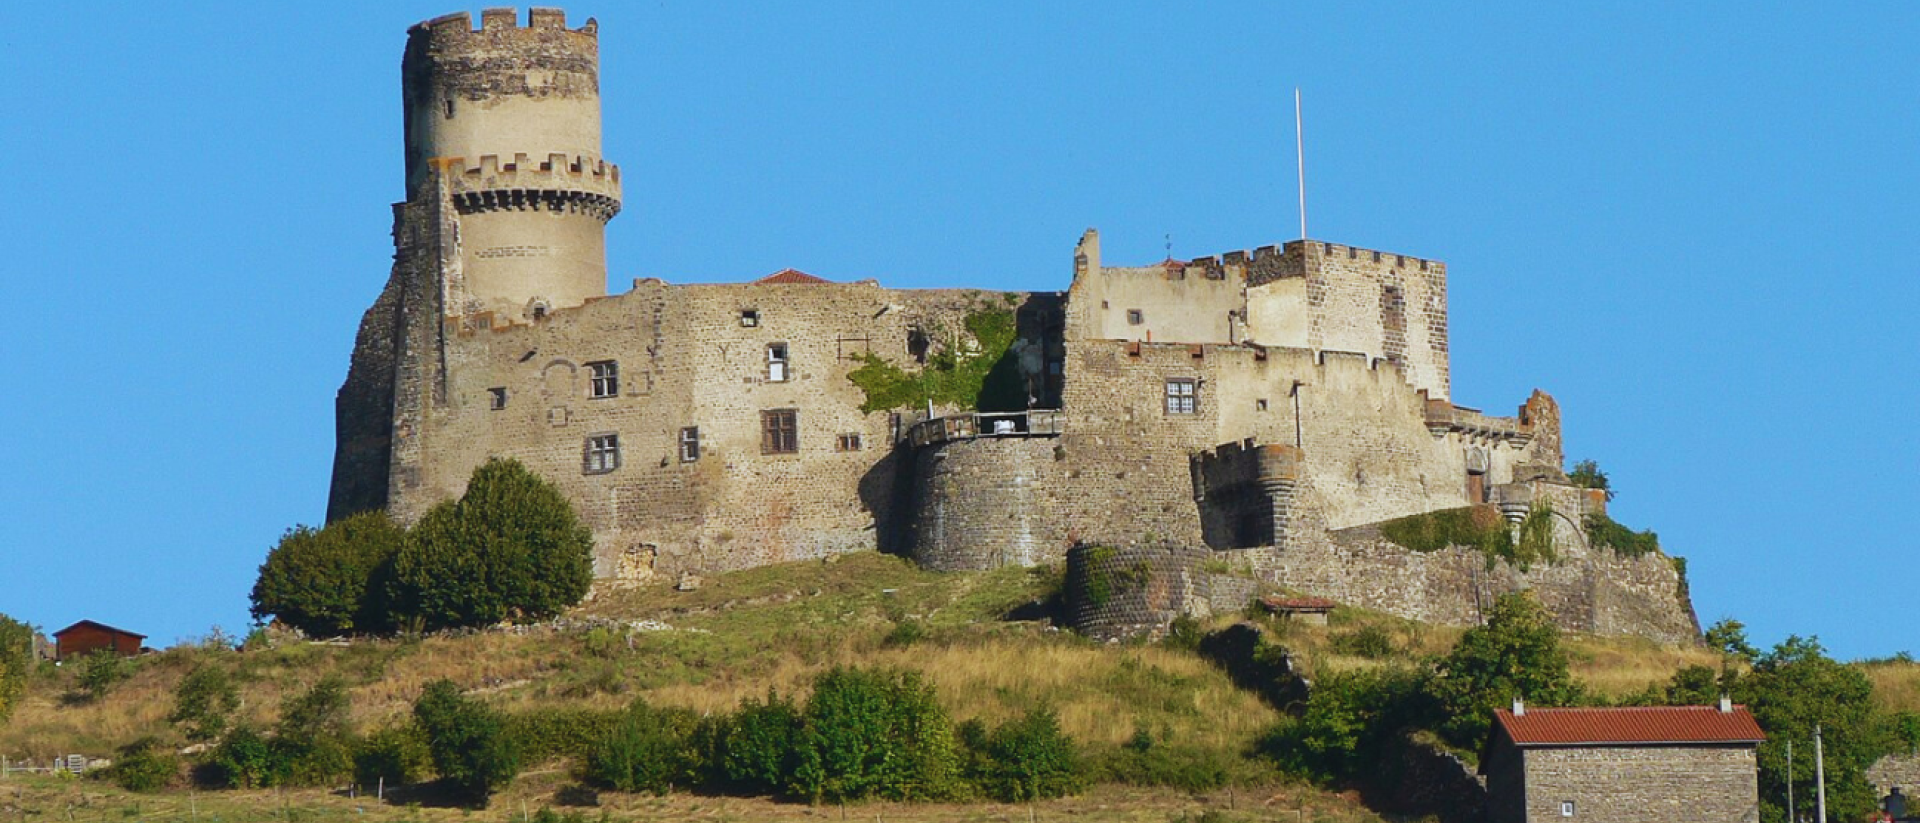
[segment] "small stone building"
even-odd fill
[[[145,635],[127,631],[89,620],[83,620],[53,633],[56,646],[55,659],[62,660],[77,658],[101,649],[109,650],[121,656],[134,656],[141,652]]]
[[[1718,706],[1623,708],[1528,708],[1516,700],[1512,711],[1498,710],[1481,761],[1481,773],[1487,777],[1489,820],[1498,823],[1557,821],[1604,821],[1608,823],[1663,823],[1683,820],[1698,823],[1744,823],[1758,820],[1756,748],[1765,736],[1747,709],[1724,701]]]

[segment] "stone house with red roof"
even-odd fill
[[[1542,821],[1603,821],[1607,823],[1745,823],[1758,820],[1756,747],[1765,737],[1748,709],[1723,701],[1719,706],[1608,708],[1528,708],[1516,700],[1512,710],[1498,710],[1481,761],[1481,773],[1487,778],[1489,820],[1495,823],[1538,823]]]

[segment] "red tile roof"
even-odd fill
[[[832,282],[791,268],[787,268],[757,280],[754,284],[824,284]]]
[[[1704,743],[1758,743],[1766,737],[1744,705],[1723,713],[1717,706],[1688,706],[1680,707],[1584,708],[1528,708],[1518,717],[1507,709],[1496,710],[1494,719],[1497,730],[1518,746],[1617,745],[1647,745]]]
[[[1339,605],[1334,601],[1317,597],[1266,597],[1261,601],[1269,610],[1280,611],[1328,611]]]

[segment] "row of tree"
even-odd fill
[[[1050,710],[1041,709],[992,729],[977,720],[954,726],[925,679],[907,670],[842,668],[819,674],[805,702],[770,693],[765,701],[746,700],[734,711],[701,715],[685,709],[654,707],[639,699],[623,710],[534,709],[511,715],[488,706],[445,679],[427,685],[406,721],[362,737],[349,726],[349,696],[343,680],[330,676],[284,702],[276,723],[264,728],[228,722],[239,704],[238,691],[223,665],[204,663],[179,682],[169,720],[187,740],[211,744],[187,763],[159,738],[145,738],[125,748],[107,776],[132,790],[160,789],[188,770],[199,785],[210,788],[336,785],[346,781],[400,787],[432,779],[448,798],[482,805],[525,766],[557,757],[571,757],[582,782],[607,789],[664,794],[677,787],[724,794],[775,795],[817,803],[878,798],[908,801],[986,796],[1012,801],[1064,795],[1084,780],[1080,757]]]
[[[579,602],[592,581],[592,537],[563,494],[516,461],[495,458],[475,470],[462,497],[435,505],[410,529],[401,528],[383,512],[366,512],[336,521],[320,529],[303,526],[290,530],[267,556],[251,594],[252,614],[321,637],[490,625],[509,620],[524,622],[550,617]]]

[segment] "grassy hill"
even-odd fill
[[[1381,820],[1349,797],[1317,790],[1281,776],[1251,749],[1280,716],[1199,656],[1177,645],[1096,644],[1039,620],[1017,620],[1058,588],[1053,570],[1008,569],[978,574],[930,573],[891,556],[860,554],[716,576],[692,592],[654,586],[604,589],[556,624],[419,638],[331,642],[284,641],[238,653],[210,644],[179,646],[137,661],[130,678],[95,701],[79,701],[70,669],[35,677],[19,710],[0,732],[0,753],[16,761],[73,753],[104,755],[144,735],[168,736],[173,689],[195,665],[228,667],[241,687],[240,718],[267,725],[283,701],[331,674],[346,678],[355,726],[366,732],[401,721],[427,682],[445,677],[509,713],[580,707],[614,709],[642,696],[651,704],[722,713],[771,690],[801,694],[817,674],[839,665],[899,667],[923,672],[956,723],[977,717],[994,724],[1049,705],[1101,775],[1163,786],[1102,784],[1077,797],[1036,804],[1036,819],[1098,813],[1099,819],[1160,821],[1186,819],[1360,821]],[[1461,631],[1341,609],[1329,627],[1265,624],[1310,675],[1446,652]],[[204,813],[220,819],[428,819],[469,813],[391,805],[308,790],[281,793],[221,792],[188,796],[188,817]],[[1718,664],[1705,649],[1663,647],[1637,639],[1568,637],[1577,676],[1596,692],[1614,696],[1635,692],[1688,664]],[[106,816],[162,820],[180,813],[181,793],[133,797],[99,782],[14,777],[0,784],[0,816],[80,808]],[[797,819],[827,813],[800,804],[679,794],[664,798],[601,794],[601,808],[622,819]],[[506,820],[550,804],[573,783],[565,760],[533,765],[482,817]],[[998,805],[869,805],[858,806],[853,817],[892,820],[1017,820],[1030,810]],[[1892,662],[1869,667],[1883,701],[1896,710],[1920,708],[1920,667]],[[1144,731],[1164,755],[1163,772],[1144,777],[1123,767],[1127,743]],[[1183,769],[1215,774],[1196,791]]]

